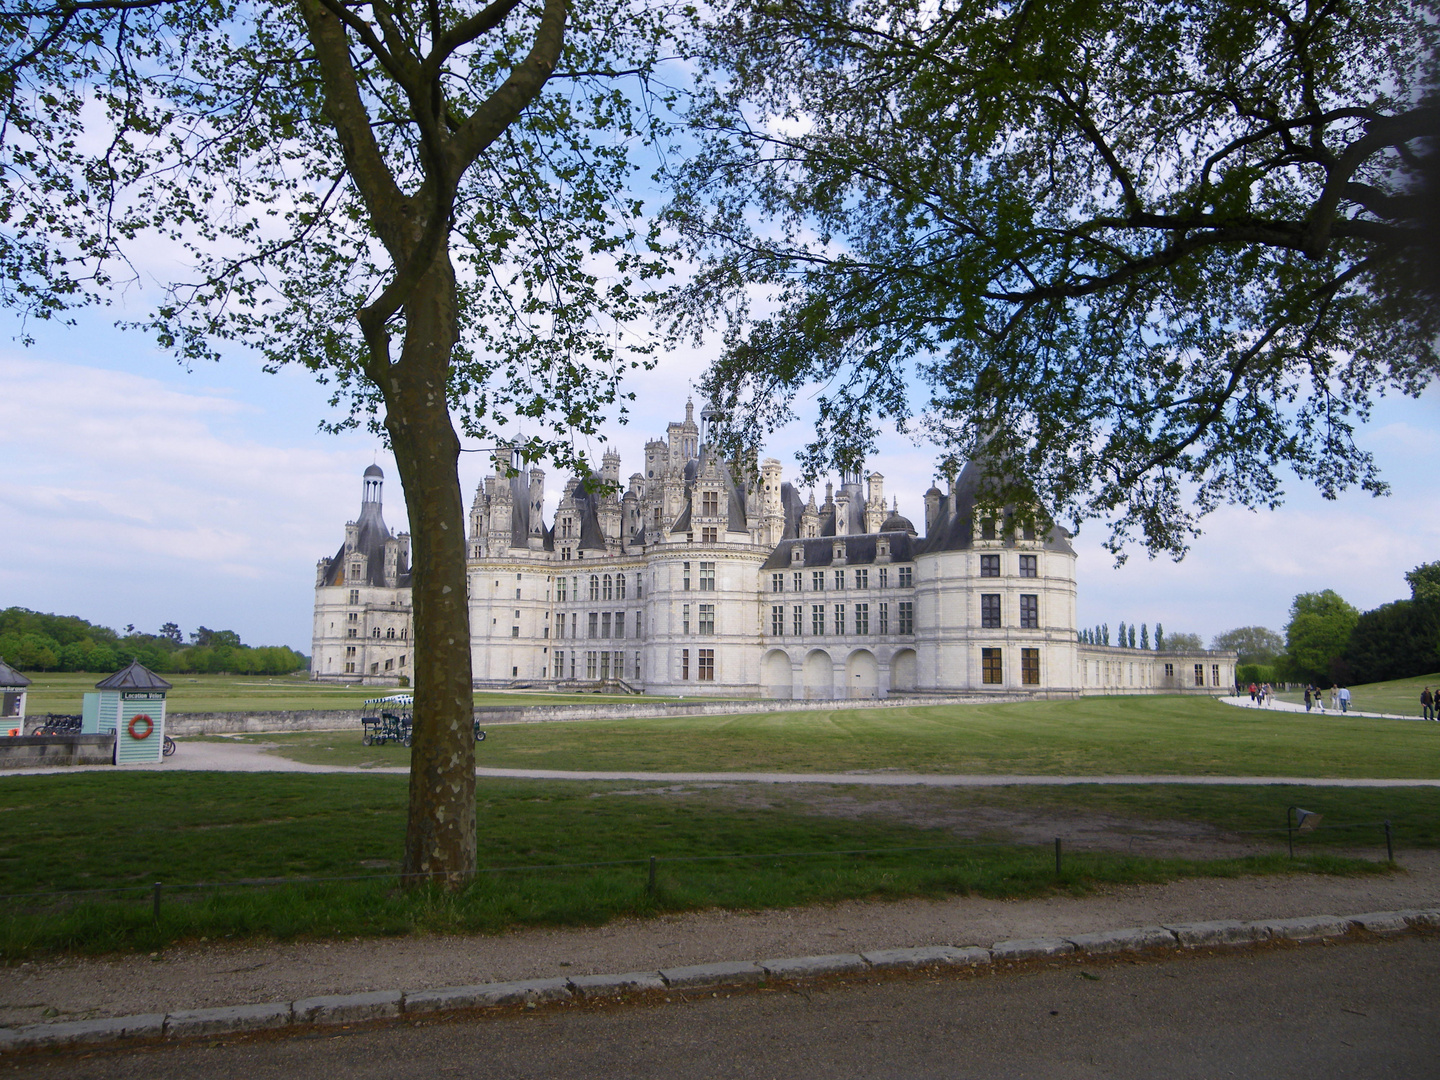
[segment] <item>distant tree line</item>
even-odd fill
[[[1240,654],[1236,678],[1241,682],[1303,682],[1324,685],[1362,684],[1429,675],[1440,669],[1440,561],[1420,565],[1405,575],[1413,593],[1409,599],[1400,599],[1362,613],[1332,589],[1296,595],[1283,636],[1261,627],[1248,627],[1226,632],[1215,639],[1212,648],[1233,648]]]
[[[1154,630],[1153,647],[1154,651],[1181,652],[1197,651],[1204,648],[1202,640],[1196,633],[1166,633],[1162,624],[1157,623]],[[1150,650],[1153,645],[1148,623],[1126,625],[1122,620],[1119,624],[1113,645],[1117,647]],[[1112,646],[1109,623],[1101,623],[1092,628],[1083,628],[1076,633],[1081,644]]]
[[[200,627],[187,637],[174,622],[164,624],[156,634],[137,632],[132,624],[121,633],[77,617],[40,613],[16,606],[0,611],[0,657],[20,671],[112,673],[135,659],[157,673],[210,673],[282,675],[307,668],[309,658],[285,646],[245,646],[237,632]]]

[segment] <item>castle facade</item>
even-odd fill
[[[925,497],[923,535],[885,499],[882,475],[845,474],[819,504],[784,480],[780,462],[766,458],[746,477],[710,452],[688,402],[685,419],[645,446],[643,469],[621,483],[619,454],[606,452],[599,477],[568,479],[550,525],[543,518],[545,473],[506,457],[476,490],[469,515],[468,576],[473,668],[476,688],[609,688],[661,694],[830,699],[935,694],[1045,695],[1181,692],[1224,694],[1234,683],[1234,653],[1168,653],[1080,644],[1076,630],[1076,555],[1064,529],[1040,527],[1017,512],[986,518],[976,504],[982,472],[973,462],[943,491],[932,487]],[[409,535],[391,533],[383,522],[380,468],[365,470],[360,518],[346,525],[342,547],[317,565],[312,678],[377,685],[406,685],[412,664]]]

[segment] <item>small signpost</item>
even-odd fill
[[[96,692],[84,694],[82,732],[89,734],[116,731],[115,765],[161,761],[163,751],[166,692],[173,686],[135,660],[126,667],[96,684]]]

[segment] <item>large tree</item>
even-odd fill
[[[1440,311],[1426,269],[1436,238],[1419,184],[1440,133],[1440,104],[1428,81],[1440,20],[1435,0],[1160,0],[1111,4],[1082,0],[731,0],[717,7],[703,60],[718,76],[691,111],[700,150],[677,175],[676,219],[703,265],[678,314],[699,328],[728,312],[728,347],[703,384],[732,442],[752,442],[768,426],[789,420],[796,391],[818,385],[818,433],[804,460],[808,472],[858,463],[886,420],[923,431],[940,445],[942,472],[979,453],[992,465],[991,501],[1036,496],[1059,515],[1108,520],[1116,552],[1135,537],[1153,552],[1183,553],[1202,516],[1221,502],[1276,506],[1289,469],[1331,496],[1349,485],[1384,491],[1371,458],[1351,437],[1381,393],[1417,394],[1437,375]]]
[[[1292,678],[1320,683],[1331,680],[1348,681],[1337,667],[1341,665],[1350,643],[1351,635],[1359,618],[1359,612],[1335,592],[1327,589],[1320,592],[1296,595],[1292,603],[1289,621],[1285,629],[1286,655],[1282,662]]]
[[[648,346],[625,331],[645,309],[642,281],[662,271],[661,246],[637,224],[641,207],[625,193],[632,148],[654,135],[653,115],[639,108],[662,38],[658,17],[624,0],[273,0],[20,0],[0,4],[0,297],[34,317],[56,317],[145,276],[161,276],[161,296],[139,319],[187,361],[215,357],[233,341],[259,351],[269,366],[303,363],[334,388],[343,426],[367,423],[389,440],[399,466],[413,533],[415,725],[404,871],[413,880],[463,881],[476,867],[472,698],[463,507],[457,472],[461,430],[477,439],[516,438],[516,421],[529,425],[523,450],[532,458],[549,450],[570,468],[583,464],[571,439],[594,431],[627,367],[643,362]],[[166,246],[184,253],[178,264],[153,261]]]
[[[1269,665],[1285,650],[1285,640],[1279,633],[1264,627],[1250,626],[1232,629],[1215,636],[1211,644],[1212,649],[1237,652],[1237,663],[1244,665]]]

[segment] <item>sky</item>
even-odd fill
[[[323,434],[317,424],[333,415],[324,389],[304,370],[267,374],[243,352],[187,372],[140,333],[115,331],[105,313],[82,313],[78,326],[31,325],[37,341],[27,349],[14,340],[19,324],[0,323],[0,608],[14,605],[152,633],[171,620],[190,633],[200,626],[236,630],[247,644],[283,644],[309,654],[316,560],[337,552],[345,523],[359,513],[362,471],[373,462],[385,469],[385,518],[393,530],[406,528],[404,502],[394,464],[377,438],[366,433]],[[1090,524],[1076,537],[1079,625],[1142,622],[1210,638],[1234,626],[1259,625],[1282,631],[1294,595],[1331,587],[1362,610],[1409,595],[1403,573],[1440,553],[1440,393],[1433,387],[1419,400],[1389,399],[1379,407],[1358,441],[1375,454],[1394,492],[1379,500],[1356,490],[1328,503],[1297,479],[1289,485],[1286,505],[1274,512],[1227,507],[1210,516],[1184,561],[1150,560],[1138,550],[1119,568],[1102,546],[1104,527]],[[605,437],[622,454],[621,477],[639,469],[643,444],[683,415],[684,401],[708,356],[704,348],[673,354],[629,384],[637,396],[628,426],[608,426]],[[923,527],[923,493],[934,480],[934,450],[892,435],[865,467],[881,473],[904,514]],[[793,480],[805,425],[797,422],[766,446]],[[462,454],[461,483],[467,506],[489,466],[485,453]],[[547,513],[552,513],[565,479],[547,468]],[[587,447],[595,460],[604,448],[597,440]]]

